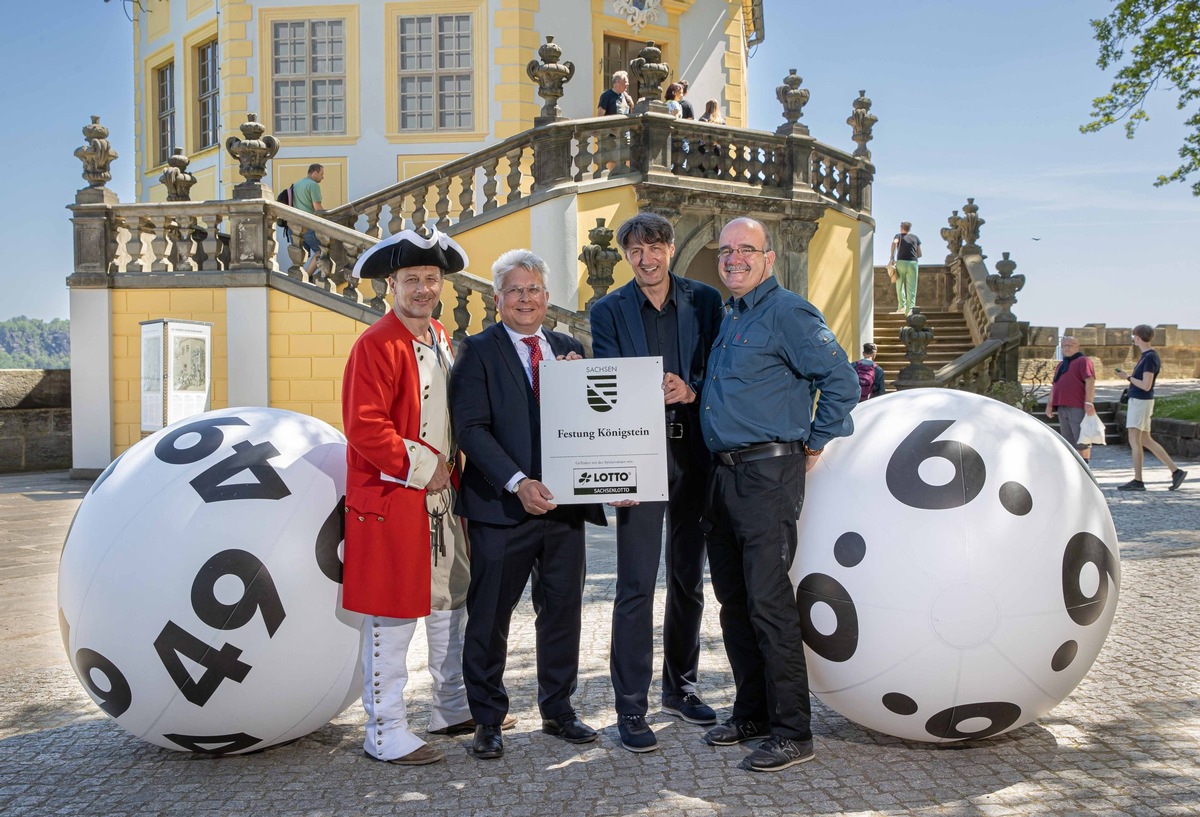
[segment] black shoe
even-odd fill
[[[1134,479],[1122,485],[1118,486],[1117,490],[1124,491],[1145,491],[1146,489],[1143,481]]]
[[[765,740],[750,754],[739,763],[739,768],[760,772],[775,772],[812,760],[815,756],[812,739],[799,741],[773,735]]]
[[[640,753],[650,752],[658,749],[658,743],[654,732],[648,725],[644,716],[640,715],[619,715],[618,720],[618,729],[622,746],[631,752]]]
[[[664,697],[661,708],[662,711],[676,716],[689,723],[704,725],[717,723],[717,719],[715,711],[701,700],[698,695],[690,692],[681,696]]]
[[[469,718],[465,721],[438,729],[433,729],[427,730],[427,734],[443,736],[455,736],[473,733],[477,725],[473,718]],[[511,715],[506,715],[501,725],[502,730],[507,731],[513,729],[518,721],[516,717]]]
[[[574,712],[567,713],[550,719],[543,719],[542,726],[542,731],[547,734],[556,737],[573,744],[580,744],[594,741],[598,734],[595,730],[578,719]]]
[[[480,725],[476,727],[472,743],[472,752],[476,758],[489,759],[502,757],[504,751],[500,725]]]
[[[1173,491],[1179,488],[1186,478],[1188,472],[1178,468],[1172,472],[1172,481],[1169,490]]]
[[[765,725],[751,721],[747,721],[730,718],[723,723],[707,731],[703,739],[708,745],[732,745],[756,739],[768,737],[770,733]]]

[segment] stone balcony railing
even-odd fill
[[[549,198],[577,191],[580,185],[613,180],[671,183],[686,177],[694,187],[745,192],[768,198],[825,200],[869,214],[874,169],[870,162],[807,138],[677,119],[662,114],[648,113],[633,117],[605,117],[557,122],[514,136],[439,167],[324,212],[325,219],[377,236],[404,228],[431,224],[446,232]]]

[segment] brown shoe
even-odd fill
[[[412,752],[402,757],[383,761],[391,764],[405,766],[423,766],[443,761],[445,757],[443,752],[426,744],[424,744]],[[383,760],[367,753],[365,754],[375,760]]]
[[[455,736],[473,733],[477,725],[472,717],[463,722],[438,729],[427,730],[427,734],[443,736]],[[513,715],[506,715],[500,728],[505,731],[513,729],[519,720]]]

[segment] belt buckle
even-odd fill
[[[679,423],[668,423],[666,426],[666,437],[669,439],[682,439],[684,436],[683,429],[683,425]]]

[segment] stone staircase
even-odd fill
[[[934,335],[929,345],[924,363],[934,370],[954,361],[974,347],[965,317],[961,312],[939,311],[926,312],[922,311],[927,319],[927,326],[933,329]],[[899,332],[906,324],[904,315],[877,311],[875,315],[875,342],[878,348],[876,363],[883,368],[887,387],[891,391],[898,372],[910,363],[905,356],[904,344],[899,340]]]
[[[1105,425],[1105,436],[1107,445],[1127,445],[1126,437],[1117,417],[1118,403],[1114,401],[1097,401],[1095,405],[1096,412]],[[1053,419],[1045,418],[1045,402],[1043,401],[1038,407],[1030,412],[1032,416],[1051,426],[1057,433],[1059,424],[1057,413]]]

